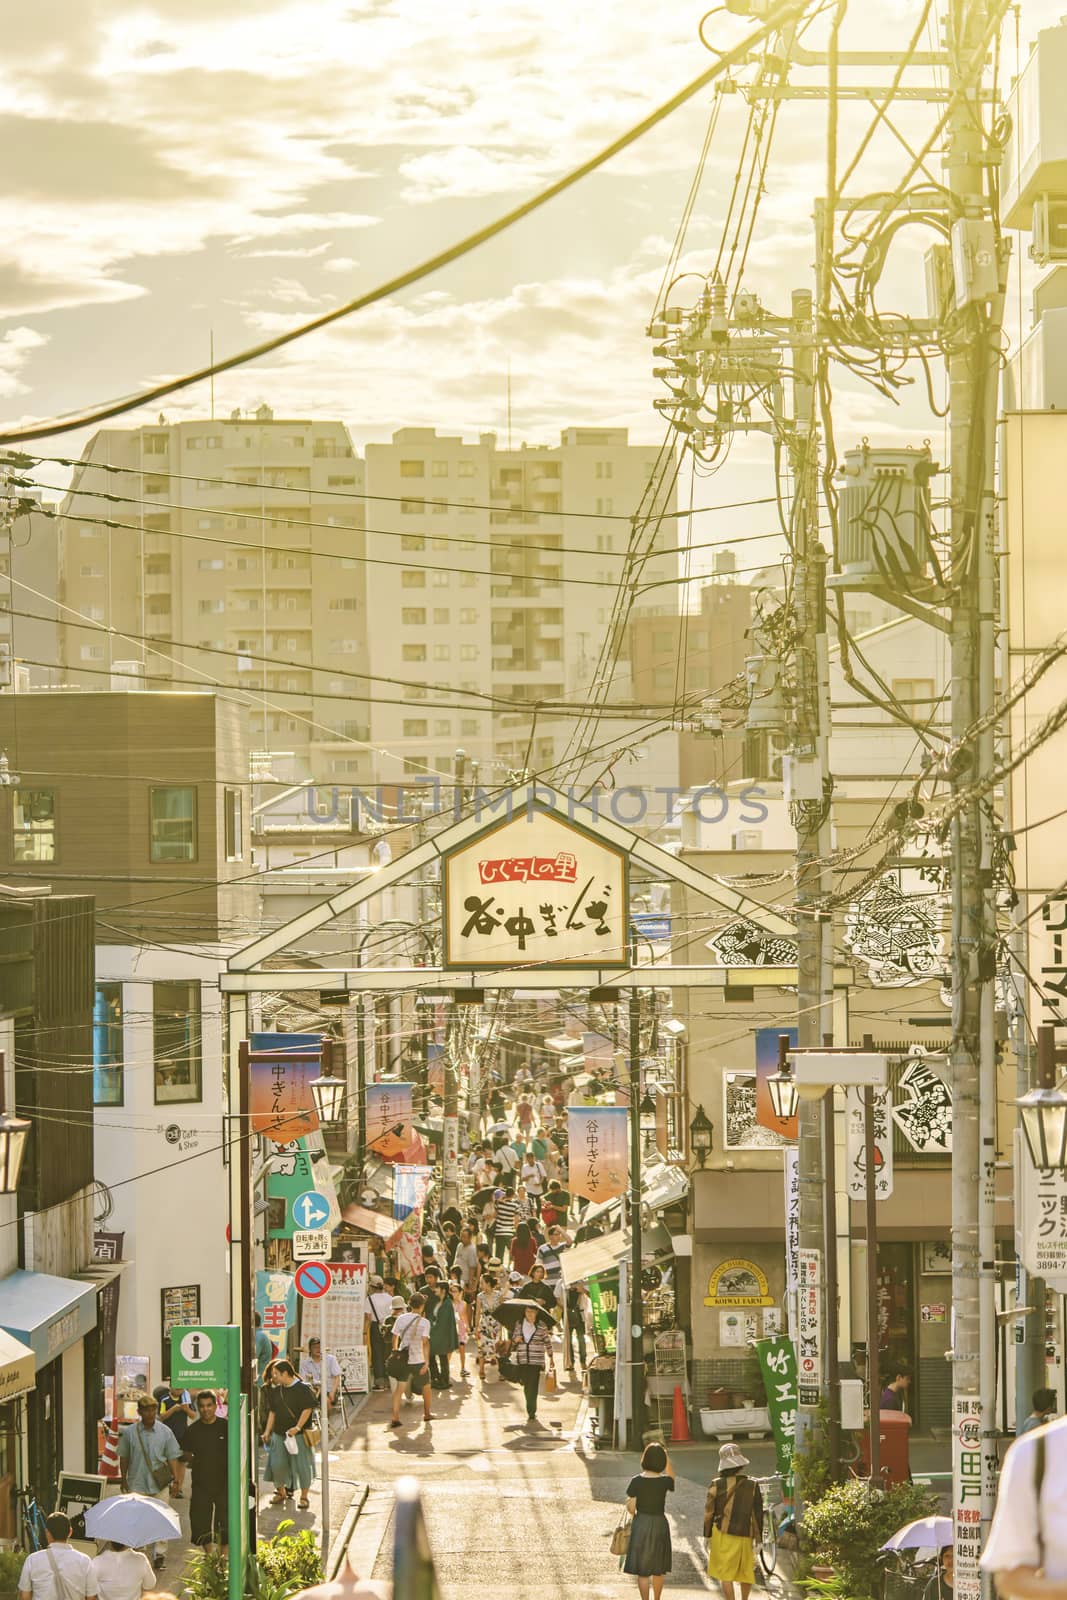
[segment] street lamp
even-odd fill
[[[319,1119],[324,1126],[336,1126],[342,1119],[346,1086],[344,1080],[333,1076],[321,1076],[311,1081],[310,1085]]]
[[[1038,1170],[1067,1169],[1067,1096],[1060,1088],[1035,1088],[1014,1102],[1020,1113],[1020,1119],[1033,1164]]]
[[[780,1121],[787,1122],[797,1116],[800,1096],[792,1071],[788,1064],[780,1068],[778,1072],[768,1077],[767,1084],[774,1116]]]
[[[639,1122],[644,1141],[645,1154],[649,1154],[655,1139],[657,1126],[656,1103],[647,1089],[639,1105]]]
[[[701,1103],[690,1125],[690,1144],[699,1161],[702,1169],[712,1148],[713,1138],[713,1125],[707,1116]]]

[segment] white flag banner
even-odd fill
[[[846,1184],[850,1199],[862,1200],[866,1197],[867,1187],[866,1157],[865,1090],[851,1086],[846,1090],[845,1101],[846,1136]],[[874,1090],[873,1096],[875,1196],[879,1201],[888,1198],[893,1192],[892,1126],[889,1113],[889,1090]]]

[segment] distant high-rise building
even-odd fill
[[[86,687],[126,686],[132,671],[150,687],[217,683],[247,692],[253,745],[264,752],[295,753],[298,770],[321,783],[397,784],[453,769],[456,749],[464,749],[482,784],[499,784],[513,768],[550,769],[575,723],[558,706],[585,704],[593,684],[609,684],[611,699],[631,696],[627,632],[613,662],[600,659],[620,581],[628,586],[634,614],[668,614],[678,609],[678,535],[670,467],[656,491],[658,447],[630,443],[625,429],[565,428],[558,446],[500,449],[493,433],[471,443],[431,428],[402,428],[359,460],[341,421],[279,420],[265,407],[254,415],[101,432],[92,438],[62,508],[59,561],[64,680]],[[629,567],[632,518],[651,503],[661,514],[649,561]]]

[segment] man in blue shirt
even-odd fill
[[[161,1498],[165,1488],[175,1498],[180,1492],[179,1465],[181,1450],[170,1428],[158,1420],[158,1405],[156,1399],[145,1397],[138,1401],[139,1422],[122,1429],[117,1446],[122,1493],[131,1491],[155,1498]],[[167,1541],[157,1541],[154,1562],[157,1571],[161,1569],[166,1557]],[[155,1473],[161,1476],[165,1467],[170,1471],[170,1483],[157,1483]]]

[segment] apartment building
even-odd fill
[[[138,676],[154,689],[174,684],[231,686],[247,693],[252,744],[261,749],[300,753],[306,772],[326,782],[370,774],[358,765],[366,740],[365,680],[367,647],[362,468],[342,422],[276,418],[267,406],[252,415],[98,432],[90,441],[60,513],[59,599],[85,620],[60,630],[64,682],[97,689]]]
[[[342,422],[277,419],[264,407],[253,416],[99,432],[62,506],[59,597],[86,620],[62,631],[64,681],[95,688],[142,674],[150,687],[217,682],[247,691],[252,741],[260,750],[293,752],[305,775],[319,783],[402,783],[406,778],[451,772],[457,747],[479,764],[479,781],[498,783],[513,766],[549,767],[572,723],[545,710],[530,727],[530,702],[585,699],[595,673],[629,543],[631,521],[656,470],[657,448],[630,442],[626,429],[565,428],[558,446],[501,449],[493,433],[472,442],[431,429],[403,428],[358,460]],[[677,532],[672,491],[655,500],[665,513],[634,596],[635,614],[664,614],[677,609]],[[611,681],[617,695],[631,692],[626,645]],[[500,710],[499,700],[517,701],[515,714]],[[116,506],[100,494],[129,496]]]
[[[479,781],[500,783],[513,768],[549,768],[562,751],[571,721],[546,710],[531,721],[531,701],[584,701],[595,677],[629,543],[631,516],[638,512],[656,472],[656,447],[631,443],[626,429],[563,429],[559,445],[501,448],[493,432],[473,442],[429,428],[400,428],[389,443],[366,446],[367,554],[396,564],[372,567],[368,577],[375,599],[367,614],[374,670],[402,680],[403,712],[382,700],[370,707],[371,743],[388,747],[409,776],[450,771],[457,746],[479,763]],[[655,500],[664,515],[634,595],[634,612],[660,615],[677,610],[678,542],[672,489]],[[616,697],[631,693],[627,644],[611,680]],[[514,715],[499,707],[500,700],[517,702]]]

